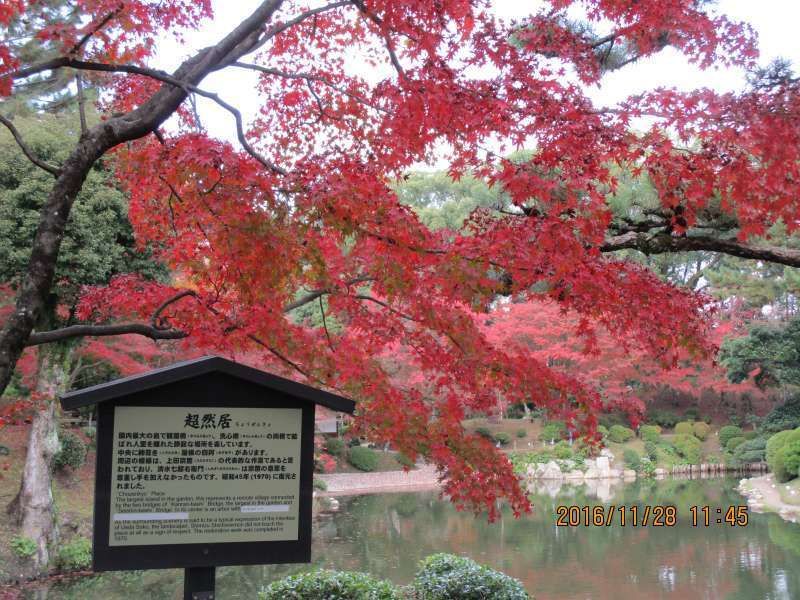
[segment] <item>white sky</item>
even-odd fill
[[[738,69],[712,69],[703,71],[691,64],[675,50],[668,48],[657,55],[632,64],[605,76],[602,87],[587,90],[590,97],[599,105],[610,106],[629,96],[661,86],[673,87],[683,90],[707,87],[720,91],[741,89],[745,83],[743,73]],[[800,44],[798,38],[797,25],[800,21],[800,0],[718,0],[715,11],[751,24],[759,34],[760,64],[766,64],[778,56],[791,60],[796,70],[800,72]],[[185,46],[179,46],[171,40],[165,39],[157,51],[158,66],[166,70],[172,70],[193,50],[215,43],[255,8],[261,0],[214,0],[215,18],[200,31],[187,34]],[[237,106],[246,117],[255,113],[259,100],[254,88],[258,76],[252,72],[233,68],[210,75],[200,87],[219,93],[222,98]],[[202,121],[211,134],[236,143],[232,116],[209,101],[200,98],[198,104]],[[540,0],[493,0],[497,16],[510,18],[522,16],[534,11]],[[359,71],[359,64],[353,63],[353,68]]]

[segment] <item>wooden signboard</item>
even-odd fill
[[[319,404],[335,410],[353,413],[353,401],[217,357],[207,357],[67,394],[61,399],[64,410],[98,404],[97,451],[93,546],[94,571],[186,568],[185,599],[212,599],[215,566],[310,562],[313,461],[314,405]]]

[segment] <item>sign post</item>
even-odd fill
[[[66,410],[96,404],[98,408],[97,452],[93,544],[93,567],[95,571],[167,568],[185,568],[184,598],[188,600],[212,600],[215,594],[214,575],[216,566],[310,562],[313,461],[314,408],[318,404],[351,414],[355,407],[353,401],[217,357],[207,357],[63,395],[61,404]]]

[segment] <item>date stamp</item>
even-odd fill
[[[624,527],[674,527],[684,519],[693,527],[709,527],[715,525],[725,525],[733,527],[745,527],[749,521],[748,507],[744,505],[731,505],[726,507],[698,506],[689,506],[688,513],[679,518],[677,506],[667,505],[601,505],[593,506],[559,505],[556,509],[556,526],[565,527],[610,527],[615,524]]]

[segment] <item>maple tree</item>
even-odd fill
[[[197,51],[170,74],[152,67],[157,38],[213,19],[209,1],[77,0],[81,19],[44,27],[34,35],[60,50],[42,63],[27,63],[6,40],[0,46],[0,94],[10,98],[29,77],[71,68],[100,90],[105,120],[84,130],[60,166],[39,159],[8,118],[2,120],[29,159],[54,177],[15,304],[0,333],[0,389],[4,389],[25,346],[89,335],[132,333],[156,339],[182,339],[229,354],[260,352],[260,360],[358,400],[357,431],[377,441],[391,441],[411,459],[423,454],[441,469],[447,494],[460,506],[485,507],[494,517],[497,498],[506,498],[517,513],[529,506],[506,459],[460,427],[465,411],[493,407],[499,393],[512,402],[530,401],[562,412],[571,426],[592,434],[602,399],[589,384],[545,364],[526,349],[496,346],[475,323],[472,313],[486,311],[498,294],[545,299],[576,316],[576,332],[590,350],[597,345],[596,328],[670,366],[684,354],[709,353],[707,298],[669,285],[640,265],[607,255],[623,248],[652,253],[705,250],[799,266],[798,251],[753,239],[779,220],[795,230],[798,177],[798,82],[784,68],[756,74],[750,87],[737,93],[653,91],[611,107],[593,106],[582,87],[599,82],[605,72],[672,45],[702,67],[727,64],[755,68],[757,47],[750,27],[713,14],[703,1],[552,0],[525,19],[509,22],[494,18],[488,2],[477,0],[343,0],[309,7],[290,0],[265,0],[214,45]],[[78,315],[85,323],[52,331],[34,331],[49,289],[69,212],[87,174],[102,156],[111,156],[130,198],[130,216],[139,244],[150,247],[177,275],[171,286],[124,275],[83,295]],[[458,231],[428,229],[398,197],[391,184],[415,164],[433,159],[446,147],[451,178],[469,175],[504,190],[510,206],[474,211]],[[204,77],[223,68],[259,73],[260,111],[250,123],[229,100],[201,88]],[[648,174],[657,192],[658,206],[615,220],[605,200],[621,168]],[[436,392],[434,400],[390,379],[376,356],[396,342],[411,350],[416,366]],[[212,138],[199,126],[188,100],[199,95],[229,112],[239,145]],[[291,313],[313,302],[345,328],[305,327]],[[37,9],[36,0],[0,2],[0,22],[7,24]],[[384,76],[375,83],[347,66],[353,56]],[[583,6],[588,26],[578,28],[564,16],[577,3]],[[647,115],[654,123],[644,134],[631,130],[631,119]],[[520,159],[511,151],[533,145],[536,151]]]

